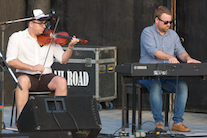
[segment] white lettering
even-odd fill
[[[77,71],[74,71],[73,74],[73,85],[76,86],[78,85],[78,75]]]
[[[64,77],[64,71],[62,70],[57,70],[59,71],[55,70],[54,69],[54,74],[58,75],[59,76]]]
[[[72,80],[72,72],[71,71],[67,71],[67,85],[72,86],[73,85]]]
[[[134,66],[134,70],[148,69],[147,68],[147,66]]]
[[[167,75],[168,74],[167,71],[158,70],[154,70],[154,75]]]
[[[84,70],[83,75],[84,81],[83,82],[83,86],[87,86],[89,82],[89,76],[88,72],[85,72]]]
[[[79,72],[79,75],[78,86],[83,86],[83,77],[82,79],[83,75],[82,77],[82,72]]]
[[[57,75],[57,71],[55,70],[54,69],[54,74]]]
[[[89,84],[89,76],[88,72],[84,71],[78,71],[80,72],[75,71],[71,72],[73,71],[67,71],[66,74],[67,72],[66,77],[68,87],[69,86],[88,86]],[[62,77],[64,77],[64,71],[60,70],[54,70],[54,74],[58,75]]]

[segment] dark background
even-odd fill
[[[207,62],[207,50],[206,46],[207,41],[206,37],[207,31],[206,27],[207,15],[207,0],[201,0],[198,1],[192,0],[118,0],[15,0],[0,0],[0,22],[18,19],[25,18],[32,9],[37,8],[41,8],[45,14],[49,14],[51,9],[55,9],[56,13],[56,18],[61,17],[58,26],[57,31],[64,31],[68,32],[70,36],[75,35],[78,37],[84,38],[89,41],[88,45],[105,46],[117,46],[117,63],[120,64],[130,62],[138,62],[140,53],[139,49],[140,35],[143,28],[153,24],[153,14],[155,9],[160,5],[164,5],[171,9],[173,9],[175,21],[174,27],[175,30],[183,40],[183,45],[191,56],[204,62]],[[189,96],[187,104],[186,111],[197,112],[207,112],[207,95],[206,90],[207,86],[206,81],[190,78],[186,80],[189,87]],[[4,45],[1,40],[1,52],[5,55],[8,39],[8,38],[13,32],[25,29],[27,27],[25,22],[7,24],[4,33]],[[5,105],[11,105],[13,94],[14,83],[8,71],[5,69],[4,85],[2,82],[5,93],[4,97]],[[121,108],[121,89],[120,76],[118,76],[117,92],[118,96],[116,100],[113,100],[114,108]],[[2,37],[2,33],[0,33],[0,39]]]

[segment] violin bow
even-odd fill
[[[49,51],[52,43],[53,37],[54,39],[56,29],[59,22],[60,17],[58,17],[57,21],[55,25],[55,26],[51,39],[48,50],[46,55],[45,60],[43,64],[44,67],[49,53]],[[41,72],[41,73],[38,80],[40,81],[41,77],[43,72]]]

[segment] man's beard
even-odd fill
[[[162,29],[163,32],[167,32],[169,28],[170,27],[164,27],[166,28]]]

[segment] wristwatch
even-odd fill
[[[68,49],[73,50],[74,47],[70,48],[72,47],[68,47]]]

